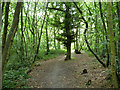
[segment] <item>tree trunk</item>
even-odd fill
[[[23,7],[22,5],[21,12],[21,34],[22,32],[21,39],[21,47],[20,47],[22,55],[21,57],[21,61],[25,60],[24,59],[23,56],[24,58],[24,48],[23,41],[24,37],[23,28]]]
[[[65,3],[66,8],[65,15],[65,31],[67,32],[65,32],[67,35],[67,45],[66,43],[67,51],[67,55],[65,59],[66,60],[70,60],[71,58],[71,37],[70,24],[70,19],[69,21],[70,17],[70,13],[69,8],[70,8],[69,4]]]
[[[2,13],[1,2],[0,3],[0,34],[1,34],[2,28]],[[1,36],[1,35],[0,35],[0,36]]]
[[[97,25],[97,13],[95,16],[95,32],[96,36],[95,41],[95,50],[98,55],[99,49],[98,51],[98,46],[99,46],[97,34],[98,34]],[[96,2],[94,2],[95,8],[96,11]]]
[[[28,38],[29,37],[28,34],[25,34],[26,37],[24,37],[24,39],[25,47],[26,57],[27,59],[28,53],[28,49],[27,45],[29,39]],[[26,16],[25,20],[24,21],[25,24],[24,29],[24,33],[26,31],[27,19],[29,9],[29,5],[26,12],[25,11],[25,7],[22,8],[24,8],[24,12]],[[27,39],[28,39],[26,42],[25,40]],[[28,30],[27,31],[28,33]],[[25,38],[26,38],[26,39],[25,39]]]
[[[8,21],[9,9],[10,2],[6,2],[5,15],[5,22],[4,29],[2,37],[2,52],[3,52],[6,41],[7,31],[8,27],[7,29],[8,25]]]
[[[117,51],[118,60],[117,65],[118,63],[118,77],[120,74],[120,37],[119,37],[118,41],[118,53]],[[120,6],[120,2],[116,2],[117,6],[117,10],[118,18],[118,27],[119,25],[118,36],[119,36],[120,36]],[[116,45],[117,47],[117,42]],[[119,82],[120,82],[120,81],[119,80]]]
[[[48,15],[47,15],[46,28],[46,35],[47,47],[46,46],[47,50],[47,55],[50,50],[49,49],[49,43],[48,32],[47,28],[48,22]]]
[[[76,49],[76,42],[74,42],[74,49]],[[75,41],[76,41],[75,35],[74,37]],[[74,32],[73,33],[74,35]]]
[[[107,63],[106,65],[108,68],[109,64],[109,52],[107,42],[108,43],[107,31],[104,19],[103,16],[104,18],[102,11],[101,1],[100,3],[99,1],[100,12],[103,25],[104,29],[103,34],[105,30],[105,35],[107,43],[106,43],[107,56]],[[103,37],[104,39],[104,34]],[[103,53],[104,53],[104,52],[103,51]]]
[[[112,16],[112,12],[110,11],[112,11],[111,6],[112,8],[111,2],[107,2],[107,6],[108,16],[108,27],[110,36],[110,40],[111,54],[111,69],[112,77],[112,81],[114,88],[118,88],[118,84],[116,74],[116,68],[115,65],[116,67],[115,62],[115,50],[114,39],[113,26]]]
[[[82,50],[82,43],[84,42],[81,41],[82,37],[81,36],[81,32],[79,28],[78,32],[79,30],[79,36],[78,34],[79,38],[79,43],[78,41],[79,45],[79,50]]]
[[[14,36],[17,30],[16,29],[18,25],[19,21],[19,17],[20,11],[22,4],[22,2],[17,2],[16,8],[15,11],[12,25],[10,29],[8,37],[3,51],[2,58],[2,71],[4,74],[5,67],[8,61],[8,56],[10,48],[12,43],[11,42],[14,38]]]
[[[2,8],[1,6],[2,10],[2,14],[0,15],[3,15],[5,3],[6,2],[2,2]]]
[[[55,37],[56,39],[55,27],[54,28],[54,47],[56,51],[56,42]]]
[[[96,58],[105,68],[105,65],[99,58],[92,50],[89,45],[88,41],[87,40],[86,33],[88,29],[88,24],[84,17],[82,16],[81,18],[83,19],[86,26],[84,33],[85,41],[87,45],[87,46],[90,51]],[[82,12],[77,5],[76,2],[73,2],[81,15],[82,15]]]
[[[0,42],[0,77],[2,77],[2,47],[1,49],[2,43]],[[1,38],[3,37],[1,37],[2,25],[2,13],[1,4],[1,0],[0,2],[0,40],[1,42]],[[0,83],[0,89],[2,89],[2,83]],[[0,78],[0,82],[2,82],[2,78]]]
[[[65,60],[70,60],[71,58],[71,44],[70,42],[67,46],[67,55]],[[69,42],[69,41],[68,40],[68,42]]]
[[[39,49],[41,40],[42,32],[44,24],[46,18],[47,12],[48,3],[47,2],[45,13],[43,21],[41,28],[41,32],[39,37],[39,41],[37,47],[37,51],[36,49],[35,56],[33,61],[33,65],[35,61],[39,52]]]
[[[119,29],[118,34],[120,37],[120,2],[117,2],[117,9],[118,19],[118,23]],[[118,45],[118,54],[119,64],[120,66],[120,38],[119,36]]]
[[[57,45],[59,50],[60,48],[60,41],[59,40]],[[59,34],[59,28],[58,30],[58,36]]]
[[[74,49],[78,50],[78,29],[76,29],[76,48]]]

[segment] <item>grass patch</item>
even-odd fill
[[[39,52],[37,61],[42,60],[48,60],[54,58],[55,58],[60,55],[63,54],[67,53],[66,52],[65,50],[52,50],[54,49],[50,50],[50,52],[46,55],[45,56],[46,51],[41,51]]]

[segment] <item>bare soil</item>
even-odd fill
[[[34,88],[109,88],[110,86],[109,82],[106,79],[107,74],[107,69],[105,68],[93,59],[93,57],[89,57],[88,54],[84,53],[80,54],[76,54],[72,53],[72,60],[64,61],[65,55],[61,55],[56,58],[52,59],[42,62],[41,62],[40,66],[38,66],[34,67],[32,71],[29,74],[31,77],[28,81],[27,85]],[[86,68],[88,73],[82,74],[81,74],[85,68]]]

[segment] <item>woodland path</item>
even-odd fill
[[[81,54],[76,54],[72,53],[72,57],[73,59],[68,61],[64,61],[65,55],[61,55],[56,58],[46,61],[42,62],[40,66],[38,66],[34,67],[32,71],[28,74],[32,77],[29,80],[27,85],[36,88],[105,88],[109,87],[108,81],[106,81],[106,75],[107,77],[106,69],[104,68],[97,62],[91,57],[90,57],[85,53],[84,52]],[[80,74],[82,73],[84,69],[88,69],[87,70],[88,73],[84,74]],[[86,83],[90,80],[91,80],[91,84],[90,85],[86,85]]]

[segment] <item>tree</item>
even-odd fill
[[[21,12],[21,34],[22,32],[21,39],[21,45],[20,49],[22,54],[21,55],[21,60],[24,60],[23,55],[24,57],[24,49],[23,42],[23,38],[25,41],[24,37],[23,28],[23,7],[22,5]]]
[[[6,2],[5,15],[5,22],[3,34],[2,39],[2,50],[5,50],[4,49],[5,44],[6,40],[7,32],[8,25],[8,21],[9,9],[10,2]],[[2,52],[3,52],[4,51],[2,51]]]
[[[99,2],[100,12],[103,25],[104,29],[103,34],[103,41],[104,39],[104,32],[105,30],[105,35],[107,43],[106,44],[107,56],[107,65],[106,65],[108,68],[109,64],[109,55],[108,44],[107,46],[108,40],[107,31],[104,19],[104,16],[103,15],[101,2]],[[104,47],[103,49],[103,54],[104,52]]]
[[[110,42],[111,52],[111,66],[112,80],[113,86],[116,88],[118,88],[118,85],[116,73],[116,68],[115,65],[116,67],[115,62],[115,49],[114,40],[113,27],[112,17],[112,13],[111,10],[112,12],[111,6],[112,8],[111,2],[107,2],[107,6],[108,16],[108,26],[110,38]]]
[[[119,29],[118,33],[119,33],[118,35],[120,36],[120,6],[120,2],[116,2],[117,4],[117,8],[118,20],[118,25]],[[119,64],[120,66],[120,38],[119,36],[118,43],[118,54]]]
[[[89,44],[86,36],[87,36],[86,33],[88,29],[88,23],[83,16],[80,18],[82,18],[86,26],[84,33],[85,43],[86,41],[87,46],[90,51],[96,58],[105,68],[105,65],[95,53],[94,53]],[[77,2],[73,2],[80,14],[82,15],[82,11],[80,10],[76,3]]]
[[[48,4],[47,2],[45,13],[43,21],[41,28],[41,32],[39,38],[38,36],[39,40],[35,54],[35,56],[33,62],[34,63],[36,59],[39,52],[40,43],[41,41],[41,37],[43,32],[43,28],[45,21],[47,13],[47,10]]]
[[[67,37],[67,40],[63,43],[66,45],[67,49],[67,55],[65,60],[70,60],[71,58],[71,44],[72,40],[71,31],[70,32],[71,28],[70,27],[71,23],[70,20],[71,20],[70,16],[71,18],[70,11],[70,4],[69,3],[65,3],[66,8],[65,15],[65,22],[64,20],[65,26],[65,32],[63,36]]]
[[[62,23],[59,19],[56,24],[56,21],[53,25],[62,29],[63,31],[64,32],[60,34],[56,37],[58,41],[61,41],[67,49],[67,55],[65,59],[66,60],[70,60],[71,58],[71,43],[74,42],[74,34],[75,36],[73,29],[74,28],[78,28],[79,25],[75,23],[74,25],[73,21],[73,17],[75,21],[77,19],[75,18],[74,17],[72,13],[72,7],[71,9],[72,3],[64,2],[66,3],[61,3],[61,5],[65,5],[65,10],[60,8],[57,8],[53,7],[48,9],[50,9],[59,11],[63,13],[64,15],[64,19]]]
[[[0,76],[1,78],[2,76],[2,49],[1,51],[2,47],[1,49],[2,44],[1,46],[2,43],[0,42]],[[2,25],[2,13],[1,4],[1,0],[0,2],[0,40],[1,42],[1,38],[3,37],[1,37]],[[2,83],[0,85],[0,89],[2,89]],[[2,81],[2,77],[0,80],[1,83]]]
[[[13,20],[12,25],[10,29],[9,33],[5,46],[3,50],[2,59],[2,72],[4,72],[6,64],[7,64],[8,60],[8,54],[12,43],[11,42],[13,41],[15,33],[16,33],[18,24],[19,22],[19,16],[22,4],[22,2],[17,2],[16,8],[15,11]]]
[[[49,19],[48,15],[47,15],[46,28],[46,39],[47,45],[46,50],[47,48],[47,53],[45,54],[48,54],[50,50],[49,49],[49,43],[48,32],[48,28],[47,30],[48,26],[48,17]]]
[[[1,5],[1,1],[0,4],[0,34],[2,30],[2,12]]]

